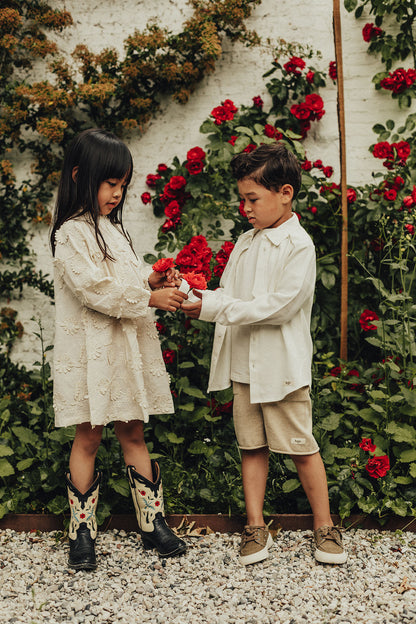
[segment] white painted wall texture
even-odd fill
[[[184,160],[187,150],[197,145],[204,146],[204,135],[199,135],[199,127],[213,108],[228,97],[237,105],[251,104],[253,96],[259,95],[268,101],[262,74],[269,69],[272,58],[269,50],[258,48],[251,49],[226,41],[222,58],[217,64],[215,72],[205,78],[185,106],[165,101],[159,114],[150,124],[145,134],[129,142],[135,165],[135,173],[128,195],[124,221],[138,253],[152,252],[160,221],[153,216],[151,207],[142,205],[140,196],[146,189],[145,178],[148,173],[154,173],[159,162],[169,163],[175,155]],[[383,167],[367,150],[376,139],[371,129],[375,123],[405,117],[388,93],[376,92],[371,81],[372,75],[384,69],[378,58],[369,55],[361,32],[365,22],[374,20],[366,14],[358,21],[341,7],[342,19],[346,114],[348,184],[357,185],[370,181],[371,172]],[[184,21],[191,15],[192,9],[185,0],[125,0],[121,3],[110,0],[57,0],[51,5],[66,9],[72,14],[74,25],[55,38],[61,51],[69,55],[78,43],[85,43],[95,54],[106,47],[114,47],[122,56],[124,39],[136,29],[142,29],[149,20],[153,19],[173,32],[180,32]],[[324,71],[335,57],[332,26],[332,0],[263,0],[246,23],[263,38],[308,44],[322,53],[322,59],[312,63]],[[54,309],[43,295],[27,288],[21,300],[11,302],[25,328],[25,334],[14,348],[13,359],[30,367],[39,356],[39,344],[33,333],[36,329],[32,316],[41,318],[46,331],[46,342],[53,343]],[[308,157],[313,160],[319,158],[335,169],[334,180],[338,182],[339,163],[336,88],[329,79],[326,89],[321,90],[326,112],[321,121],[315,123],[306,144]],[[52,268],[47,232],[43,230],[33,234],[32,246],[37,255],[38,266],[50,275]],[[44,65],[38,65],[36,79],[45,78]]]

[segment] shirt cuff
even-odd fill
[[[199,318],[201,320],[213,322],[215,319],[217,312],[217,294],[213,291],[202,291],[202,305]]]

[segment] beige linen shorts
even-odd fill
[[[238,444],[241,450],[248,450],[267,447],[274,452],[295,455],[310,455],[319,451],[318,445],[312,433],[312,411],[309,387],[303,387],[285,396],[283,400],[275,402],[250,404],[250,385],[237,382],[233,382],[234,399],[233,412],[234,427]]]

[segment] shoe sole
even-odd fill
[[[85,571],[91,570],[89,571],[96,570],[97,568],[97,564],[93,565],[89,564],[84,564],[80,563],[82,564],[68,564],[68,567],[75,570],[79,571],[80,570],[87,570]]]
[[[259,551],[250,555],[240,556],[240,563],[245,566],[262,561],[268,557],[268,550],[274,543],[272,538],[270,534],[268,536],[267,542],[265,547]]]
[[[314,555],[316,560],[321,563],[334,564],[344,564],[348,558],[348,553],[344,552],[338,554],[332,553],[327,553],[316,548]]]

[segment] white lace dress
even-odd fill
[[[173,413],[173,406],[167,374],[152,311],[148,306],[150,292],[145,267],[135,255],[122,232],[105,217],[100,217],[99,227],[111,255],[117,261],[105,260],[96,240],[94,227],[83,217],[66,221],[56,233],[56,248],[54,266],[56,321],[54,356],[54,399],[55,423],[57,427],[89,422],[94,426],[107,424],[111,421],[149,420],[149,414]]]

